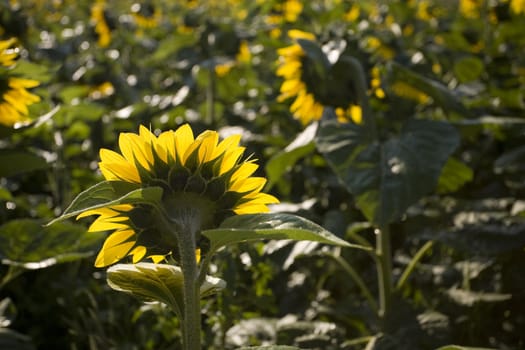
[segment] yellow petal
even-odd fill
[[[139,262],[146,254],[146,248],[143,246],[137,246],[127,255],[132,255],[132,262],[135,263]]]
[[[126,243],[108,248],[107,249],[103,247],[99,253],[96,259],[95,263],[95,267],[104,267],[112,264],[117,262],[123,258],[128,255],[129,252],[135,244],[135,242],[126,242]]]
[[[95,220],[91,225],[88,230],[88,232],[97,232],[114,230],[130,228],[127,224],[123,223],[119,220],[111,220],[111,218],[103,217],[105,216],[101,216]]]
[[[293,39],[303,39],[315,41],[315,35],[311,33],[299,30],[294,29],[287,31],[288,36]]]
[[[145,170],[151,170],[154,159],[151,144],[147,144],[140,136],[132,133],[122,133],[119,138],[119,146],[124,157],[131,163],[137,165],[137,161]]]
[[[247,178],[253,174],[258,168],[258,165],[252,162],[245,162],[236,170],[232,176],[230,181],[231,183],[235,183],[239,178]]]
[[[244,152],[245,148],[243,147],[239,147],[231,150],[227,150],[223,157],[221,162],[219,171],[219,175],[223,175],[225,173],[229,171],[234,167],[241,156]]]
[[[162,255],[153,255],[149,256],[150,260],[151,258],[153,262],[157,264],[158,263],[159,263],[164,260],[165,260],[166,256]]]
[[[221,141],[217,146],[214,151],[213,157],[211,158],[216,159],[214,158],[218,157],[227,151],[227,150],[232,149],[239,148],[238,145],[241,139],[241,135],[240,134],[236,134],[228,137]]]
[[[171,130],[160,134],[157,140],[158,146],[156,149],[161,148],[165,149],[166,159],[162,159],[168,164],[171,162],[176,161],[176,154],[175,137],[175,133]],[[160,158],[160,153],[159,156]]]
[[[131,242],[131,241],[135,242],[135,239],[130,240],[134,235],[135,237],[135,232],[131,229],[124,229],[126,230],[122,230],[116,231],[108,236],[105,241],[104,244],[103,249],[105,249],[120,245],[126,242]]]
[[[259,192],[263,187],[266,183],[266,179],[262,177],[249,177],[244,179],[242,178],[237,181],[230,186],[230,190],[241,193],[252,192]]]
[[[119,154],[113,151],[106,149],[101,149],[99,153],[101,160],[99,167],[106,180],[121,180],[136,183],[140,183],[141,181],[139,173],[137,168],[131,163]]]
[[[194,141],[193,132],[191,128],[188,124],[184,124],[175,131],[175,142],[176,154],[179,160],[183,166],[185,163],[186,159],[185,157],[186,151]]]

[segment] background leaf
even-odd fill
[[[37,155],[27,151],[0,149],[0,177],[6,177],[37,170],[48,168],[49,166],[45,159]]]
[[[90,233],[88,234],[83,226],[67,223],[59,223],[52,226],[43,226],[43,220],[22,219],[10,221],[0,227],[0,256],[3,264],[18,266],[28,269],[37,269],[44,268],[59,263],[74,261],[91,255],[93,250],[93,246],[97,243],[100,236]]]
[[[458,145],[459,137],[454,128],[447,123],[427,120],[409,120],[403,127],[399,136],[391,138],[383,143],[363,143],[362,128],[351,124],[340,124],[334,121],[326,121],[321,124],[317,140],[318,147],[349,191],[356,196],[357,204],[368,219],[378,225],[383,226],[398,219],[408,207],[435,188],[443,167],[449,156]]]

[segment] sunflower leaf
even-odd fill
[[[224,246],[241,242],[272,239],[306,240],[346,247],[351,247],[369,250],[362,246],[351,244],[329,232],[320,226],[304,218],[292,214],[278,213],[271,213],[269,214],[251,214],[234,216],[227,219],[216,229],[205,230],[201,233],[208,238],[211,244],[210,249],[212,253]]]
[[[0,227],[0,257],[2,264],[20,267],[31,270],[45,268],[60,263],[74,261],[91,255],[93,251],[92,247],[98,243],[98,236],[91,234],[86,234],[86,230],[83,226],[70,223],[61,223],[51,226],[43,226],[41,220],[25,219],[19,219],[10,221]]]
[[[184,307],[183,294],[183,275],[180,267],[166,264],[158,264],[141,262],[136,264],[119,264],[111,266],[107,271],[107,281],[109,286],[115,290],[124,292],[132,295],[144,301],[158,301],[164,303],[173,309],[180,318]],[[207,276],[200,288],[200,294],[202,298],[213,294],[224,288],[226,284],[223,280],[211,276]]]
[[[367,140],[361,126],[350,124],[341,124],[332,120],[321,123],[317,139],[318,148],[350,193],[356,196],[356,204],[363,212],[369,221],[379,226],[383,226],[393,222],[403,215],[407,208],[435,189],[444,165],[459,143],[459,136],[455,128],[446,122],[418,119],[406,121],[400,134],[383,142]]]
[[[103,181],[93,186],[79,194],[61,216],[51,221],[48,225],[77,215],[85,211],[113,205],[124,204],[143,203],[155,206],[160,202],[163,191],[161,187],[154,187],[140,188],[140,185],[119,181]]]

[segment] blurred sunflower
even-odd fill
[[[235,57],[235,61],[228,61],[224,63],[215,65],[215,71],[218,77],[222,77],[226,75],[237,63],[250,63],[252,56],[247,41],[243,40],[240,43],[238,51]]]
[[[218,132],[206,130],[195,138],[191,128],[186,123],[175,131],[170,130],[162,133],[157,137],[144,126],[140,126],[139,134],[131,133],[121,133],[119,139],[120,153],[105,149],[100,150],[101,161],[98,166],[107,181],[122,181],[143,187],[158,186],[163,188],[163,206],[168,216],[173,220],[183,219],[190,213],[199,223],[198,231],[218,226],[226,217],[238,214],[247,214],[265,212],[269,211],[267,204],[278,203],[276,197],[260,192],[267,181],[264,177],[251,177],[258,167],[252,159],[240,160],[245,148],[239,146],[240,135],[230,136],[219,142]],[[134,205],[126,204],[91,210],[81,213],[77,218],[93,215],[99,215],[89,228],[91,232],[110,230],[114,231],[106,240],[96,259],[95,266],[100,267],[108,266],[128,256],[132,256],[133,264],[148,256],[155,262],[162,261],[165,256],[176,250],[172,237],[165,237],[158,228],[160,220],[156,211],[145,205]]]
[[[155,7],[153,4],[149,3],[142,5],[138,3],[134,3],[131,8],[133,17],[138,27],[143,28],[153,28],[158,26],[161,21],[162,17],[162,13],[159,7]]]
[[[18,49],[15,47],[16,39],[11,39],[0,42],[0,124],[11,127],[18,122],[25,122],[28,118],[28,106],[39,101],[40,97],[29,92],[25,89],[33,88],[41,84],[35,80],[16,77],[9,74],[8,68],[13,66],[18,56]]]
[[[95,31],[98,38],[97,44],[102,47],[107,47],[111,42],[111,29],[109,25],[107,20],[105,11],[106,5],[105,1],[100,0],[91,6],[91,20],[95,27]]]
[[[290,110],[295,118],[301,121],[304,126],[313,121],[321,119],[323,112],[325,106],[330,106],[335,108],[336,114],[340,122],[347,122],[351,120],[356,123],[360,123],[362,118],[360,106],[348,101],[353,96],[347,96],[341,99],[339,95],[333,89],[338,89],[345,94],[345,89],[335,86],[328,87],[328,92],[319,87],[325,85],[331,77],[318,77],[315,71],[315,63],[307,61],[310,60],[301,46],[296,40],[302,39],[311,41],[315,41],[315,36],[310,33],[297,30],[289,30],[288,35],[297,42],[292,45],[278,50],[279,58],[276,74],[284,78],[277,101],[280,102],[290,98],[296,98],[290,107]]]

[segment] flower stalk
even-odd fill
[[[169,219],[174,222],[173,229],[179,243],[177,247],[180,258],[180,265],[183,276],[183,299],[184,305],[182,319],[182,340],[184,350],[196,350],[201,349],[201,320],[200,297],[200,284],[198,262],[196,257],[197,241],[197,235],[200,233],[201,221],[199,210],[194,208],[188,208],[177,211],[176,217]]]
[[[390,232],[389,228],[386,226],[375,230],[376,238],[376,247],[377,269],[379,293],[379,307],[378,316],[383,324],[391,305],[393,287],[392,270],[392,258],[391,249]]]

